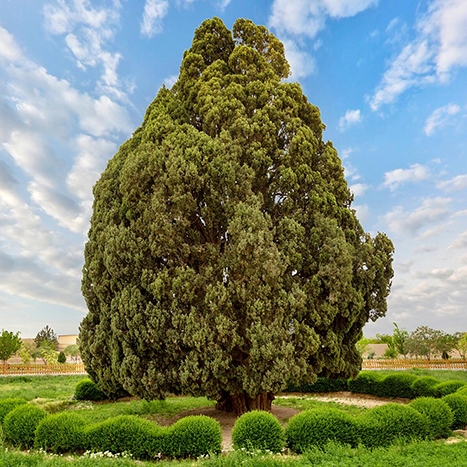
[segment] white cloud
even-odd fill
[[[271,15],[269,21],[270,25],[279,31],[294,35],[301,34],[313,38],[324,28],[327,17],[338,18],[351,17],[363,11],[373,5],[377,4],[377,0],[317,0],[313,1],[305,0],[296,0],[292,2],[288,0],[274,0]]]
[[[222,11],[226,9],[226,7],[230,4],[231,0],[220,0],[219,3],[219,7],[220,7]]]
[[[455,177],[450,180],[445,181],[437,183],[436,187],[439,189],[447,191],[460,191],[466,189],[467,189],[467,174],[463,174]]]
[[[434,82],[433,72],[433,68],[430,62],[434,54],[427,41],[423,41],[407,44],[398,56],[394,59],[389,68],[385,73],[379,86],[370,101],[370,107],[374,110],[378,110],[382,105],[392,103],[397,97],[410,88],[414,86],[418,86]]]
[[[352,209],[356,210],[357,216],[357,217],[361,223],[364,223],[369,220],[370,214],[370,212],[368,206],[363,204],[364,205],[352,205]]]
[[[8,67],[0,67],[0,226],[0,241],[3,253],[0,259],[0,292],[60,305],[84,311],[83,301],[79,289],[83,256],[83,244],[88,227],[92,201],[92,186],[121,141],[133,130],[126,108],[107,95],[91,96],[74,88],[68,80],[60,79],[26,57],[10,54]],[[64,16],[56,29],[70,27]],[[75,1],[74,6],[88,3]],[[14,38],[10,36],[10,44],[15,44]]]
[[[352,193],[356,196],[360,196],[364,194],[368,188],[368,186],[362,183],[358,183],[356,184],[350,185],[350,187],[349,187]]]
[[[285,49],[285,54],[290,66],[292,74],[292,78],[296,79],[300,79],[313,73],[316,68],[316,64],[314,58],[307,53],[301,50],[295,42],[289,39],[284,39],[283,41]]]
[[[416,182],[427,179],[429,178],[430,174],[427,168],[419,164],[414,164],[408,169],[396,169],[392,171],[385,173],[385,178],[382,186],[388,187],[392,192],[402,184],[409,182]]]
[[[432,228],[440,222],[447,218],[450,214],[450,205],[452,200],[448,198],[437,197],[432,199],[425,199],[420,206],[412,211],[406,211],[403,207],[399,206],[384,216],[390,230],[400,234],[407,233],[414,235],[418,233],[423,228],[427,227]]]
[[[465,231],[460,235],[450,244],[449,249],[457,249],[466,248],[467,246],[467,231]]]
[[[463,0],[434,0],[430,4],[425,15],[419,18],[416,24],[416,37],[403,47],[402,51],[393,59],[370,100],[370,105],[373,110],[377,110],[382,106],[393,102],[403,93],[412,87],[445,82],[449,79],[452,69],[458,67],[467,66],[467,3]]]
[[[108,8],[95,9],[88,0],[73,0],[69,2],[62,0],[57,0],[53,3],[49,3],[44,6],[45,27],[51,34],[64,35],[66,44],[77,60],[77,66],[84,71],[87,66],[91,67],[102,66],[103,70],[99,87],[109,93],[125,100],[125,95],[120,89],[121,85],[117,72],[118,65],[122,57],[120,53],[107,50],[107,43],[114,36],[114,32],[119,20],[119,11],[121,7],[119,0],[114,0]]]
[[[331,17],[338,18],[350,17],[355,15],[378,3],[378,0],[323,0],[323,3],[327,11]]]
[[[435,109],[432,113],[427,119],[424,127],[424,131],[427,136],[433,135],[437,128],[445,126],[450,122],[452,116],[460,112],[460,108],[458,105],[450,103],[442,107]]]
[[[164,79],[163,82],[166,87],[170,89],[175,83],[177,81],[178,77],[178,75],[173,75]]]
[[[162,19],[168,14],[169,4],[168,0],[146,0],[142,21],[140,29],[142,35],[149,37],[153,37],[154,36],[162,31]]]
[[[5,29],[0,26],[0,59],[4,59],[8,62],[15,62],[19,61],[22,57],[22,53],[19,47],[11,34]]]
[[[353,16],[378,3],[378,0],[296,0],[292,2],[288,0],[274,0],[269,19],[269,26],[276,30],[286,49],[286,55],[291,67],[294,78],[301,78],[308,75],[314,71],[316,66],[313,58],[301,49],[299,42],[301,37],[315,38],[320,31],[324,29],[327,18],[339,19]],[[315,50],[321,46],[321,40],[315,44]]]
[[[339,119],[339,123],[338,127],[340,131],[344,131],[350,127],[362,121],[361,113],[359,109],[355,110],[347,110],[344,116]]]

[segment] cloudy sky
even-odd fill
[[[449,332],[467,330],[467,1],[461,0],[0,0],[0,328],[21,332],[23,337],[32,337],[47,324],[59,334],[74,334],[87,310],[80,293],[83,252],[92,206],[92,187],[107,162],[141,122],[146,108],[164,83],[171,86],[178,73],[183,51],[190,47],[195,28],[206,18],[219,15],[230,29],[239,16],[269,27],[284,43],[293,72],[291,80],[300,82],[309,100],[320,108],[326,128],[325,138],[333,141],[345,165],[347,179],[355,195],[354,206],[367,232],[385,231],[395,244],[395,275],[386,318],[364,328],[367,336],[391,331],[393,320],[410,331],[422,324]]]

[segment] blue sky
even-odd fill
[[[92,187],[108,161],[141,122],[146,108],[164,82],[169,87],[177,76],[183,52],[190,47],[195,28],[206,18],[218,15],[230,29],[237,18],[244,17],[266,26],[284,42],[294,81],[299,81],[309,100],[320,108],[326,128],[325,138],[333,141],[342,159],[349,185],[355,194],[354,206],[365,229],[373,234],[383,230],[395,243],[394,276],[387,317],[365,327],[366,336],[392,331],[392,321],[410,331],[422,324],[449,332],[467,331],[467,2],[463,0],[134,0],[0,0],[0,328],[21,332],[23,337],[32,337],[47,324],[59,334],[75,334],[86,310],[80,291],[83,252],[92,206]]]

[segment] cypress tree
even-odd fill
[[[147,110],[142,124],[111,159],[94,188],[94,203],[83,271],[82,291],[89,310],[80,327],[80,353],[90,376],[106,394],[130,393],[148,400],[164,398],[168,393],[204,395],[217,401],[218,408],[240,414],[251,409],[270,409],[274,395],[290,382],[311,384],[319,376],[348,378],[357,374],[362,360],[355,346],[366,322],[384,316],[391,282],[393,245],[383,232],[371,237],[362,228],[351,205],[353,198],[345,179],[342,164],[332,143],[324,141],[319,109],[308,101],[299,84],[283,81],[290,74],[282,43],[265,28],[239,18],[230,32],[219,18],[204,21],[195,32],[191,48],[184,54],[177,83],[170,90],[163,86]]]

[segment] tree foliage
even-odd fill
[[[0,358],[5,364],[7,360],[19,350],[20,350],[22,343],[19,332],[15,333],[2,329],[0,336]]]
[[[282,43],[265,28],[243,19],[236,21],[232,34],[218,18],[207,20],[195,32],[192,46],[184,55],[178,80],[171,89],[163,87],[147,110],[143,123],[110,161],[95,187],[93,212],[85,256],[82,289],[89,310],[80,327],[81,355],[90,376],[108,395],[125,391],[148,399],[163,398],[168,392],[203,394],[218,401],[218,408],[240,412],[250,409],[269,407],[274,394],[284,388],[288,382],[314,382],[317,376],[348,377],[358,373],[362,359],[355,347],[365,323],[385,315],[392,274],[393,244],[382,232],[373,238],[363,230],[351,205],[353,198],[344,177],[342,164],[332,143],[324,141],[319,109],[308,101],[299,84],[282,81],[290,74]]]
[[[35,344],[38,349],[43,348],[52,349],[56,349],[58,345],[58,340],[57,336],[53,330],[47,324],[42,330],[38,332],[38,333],[34,339]]]

